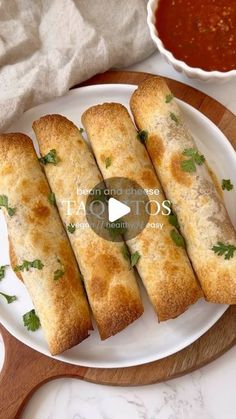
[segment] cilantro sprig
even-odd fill
[[[48,154],[38,159],[43,165],[50,164],[56,165],[60,162],[60,158],[59,158],[55,149],[51,149]]]
[[[50,204],[56,206],[56,198],[54,193],[52,192],[50,192],[48,196],[48,200]]]
[[[60,260],[61,259],[58,259],[58,263],[61,265],[60,268],[55,271],[54,272],[54,280],[56,281],[60,279],[65,273],[65,269]]]
[[[2,292],[0,292],[0,295],[4,297],[7,303],[8,304],[10,304],[18,299],[17,298],[15,295],[10,296],[12,295],[8,295]]]
[[[26,260],[23,261],[22,265],[19,265],[15,266],[14,271],[16,272],[21,271],[25,271],[23,270],[29,271],[30,268],[34,268],[40,270],[42,270],[44,266],[44,264],[39,259],[35,259],[35,260],[31,262]]]
[[[165,98],[165,103],[169,103],[173,100],[174,96],[171,92],[170,94],[167,94]]]
[[[134,267],[138,262],[141,256],[139,252],[137,251],[133,252],[135,253],[130,254],[128,249],[126,245],[127,244],[123,244],[121,248],[121,252],[124,257],[129,263],[131,267]]]
[[[112,162],[111,157],[106,157],[105,160],[105,167],[107,168],[111,166]]]
[[[148,136],[148,132],[145,130],[142,130],[138,131],[137,135],[137,139],[143,144],[145,144],[147,142]]]
[[[230,179],[222,179],[222,190],[226,190],[229,191],[233,189],[234,187],[234,185],[232,184]]]
[[[121,248],[121,252],[125,260],[129,261],[130,263],[130,254],[126,245],[124,243]]]
[[[229,244],[225,244],[222,242],[218,242],[216,246],[215,244],[212,248],[212,250],[219,256],[223,256],[224,254],[224,259],[227,260],[233,258],[234,254],[234,253],[236,250],[236,246]]]
[[[178,229],[180,228],[180,227],[176,213],[173,211],[171,202],[167,200],[168,206],[170,209],[170,215],[169,213],[168,218],[169,224],[170,224]]]
[[[121,248],[121,252],[125,259],[129,262],[131,267],[134,267],[137,263],[141,256],[139,252],[137,251],[133,252],[135,253],[130,254],[128,249],[126,245],[124,243]]]
[[[16,210],[16,208],[14,208],[10,207],[8,201],[8,197],[5,195],[0,195],[0,207],[5,207],[7,211],[9,216],[11,217],[15,214]]]
[[[67,228],[68,232],[72,234],[75,232],[76,228],[75,224],[71,223],[67,226]]]
[[[180,122],[178,118],[175,113],[171,112],[170,114],[170,118],[178,125],[180,124]]]
[[[186,247],[185,245],[185,241],[183,237],[177,230],[173,229],[172,231],[171,229],[170,235],[174,243],[179,247],[185,248]]]
[[[9,265],[2,265],[4,266],[0,266],[0,281],[5,277],[5,273],[6,269]]]
[[[32,309],[32,310],[28,312],[23,315],[23,321],[24,325],[27,329],[29,331],[35,331],[39,329],[41,325],[40,322],[40,320],[35,311],[35,309]]]
[[[200,154],[196,149],[192,148],[188,148],[183,151],[182,155],[190,158],[188,159],[186,159],[181,162],[181,169],[185,172],[190,172],[188,173],[196,172],[196,165],[201,165],[205,162],[205,158],[204,155],[200,155]]]
[[[178,220],[177,215],[172,211],[170,215],[169,213],[168,220],[170,224],[178,229],[180,228],[180,226]]]
[[[141,256],[139,252],[137,251],[136,251],[132,254],[131,255],[131,266],[134,267],[138,262]]]
[[[65,273],[64,269],[57,269],[54,273],[54,279],[55,281],[60,279],[64,274]]]

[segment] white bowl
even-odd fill
[[[158,0],[148,0],[147,10],[148,12],[147,21],[150,31],[151,36],[158,49],[163,56],[177,71],[182,72],[188,77],[209,82],[218,82],[223,83],[232,79],[232,78],[236,78],[236,70],[232,70],[227,72],[213,71],[206,71],[200,68],[194,68],[189,66],[184,62],[175,58],[172,53],[165,48],[162,41],[159,37],[155,24],[155,14],[158,4]]]

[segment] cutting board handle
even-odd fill
[[[81,378],[85,375],[87,368],[76,366],[58,361],[39,353],[23,344],[11,335],[0,324],[0,332],[2,335],[5,347],[5,358],[3,368],[0,375],[0,419],[11,419],[20,418],[23,410],[28,401],[36,390],[43,384],[53,379],[67,376]]]
[[[43,384],[53,379],[63,377],[72,377],[85,380],[99,384],[128,386],[145,385],[163,381],[183,375],[203,366],[217,358],[233,346],[236,342],[236,306],[231,306],[227,310],[216,324],[196,341],[181,351],[163,359],[147,364],[125,368],[114,368],[108,369],[90,368],[82,367],[65,363],[46,356],[26,346],[11,335],[0,324],[0,333],[2,334],[5,346],[5,360],[3,369],[0,375],[0,419],[11,419],[20,418],[22,412],[26,404],[34,392]]]

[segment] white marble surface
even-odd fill
[[[236,399],[235,395],[236,383],[236,348],[233,348],[219,359],[207,366],[193,373],[177,379],[164,383],[141,387],[110,387],[93,384],[74,379],[60,379],[46,384],[35,393],[29,402],[23,414],[23,419],[127,419],[236,419]],[[236,112],[236,101],[235,97],[236,87],[236,80],[223,85],[207,84],[188,79],[171,68],[156,52],[152,57],[138,64],[132,66],[131,70],[148,72],[167,76],[193,86],[207,93],[228,107],[231,111]],[[0,340],[0,367],[4,357],[4,347]]]

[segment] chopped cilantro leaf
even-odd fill
[[[177,231],[174,229],[172,230],[171,230],[170,234],[173,241],[178,247],[182,247],[185,248],[185,241],[181,234]]]
[[[11,217],[15,214],[16,210],[16,208],[13,208],[9,207],[8,202],[8,197],[5,195],[0,195],[0,207],[5,207],[7,211],[9,216]]]
[[[54,273],[54,280],[58,280],[59,279],[64,275],[65,271],[61,269],[57,269]]]
[[[14,269],[15,272],[27,270],[25,271],[29,271],[30,268],[34,268],[40,270],[42,270],[44,266],[44,264],[39,259],[35,259],[35,260],[31,262],[26,260],[23,261],[22,265],[17,265]]]
[[[49,164],[57,165],[58,164],[60,160],[55,149],[51,149],[49,153],[44,156],[40,158],[39,157],[39,161],[44,165]]]
[[[8,265],[2,265],[4,266],[0,266],[0,282],[5,276],[5,271],[7,266],[8,268]]]
[[[76,228],[75,224],[71,223],[67,226],[68,233],[69,232],[72,234],[75,232]]]
[[[125,259],[126,260],[130,262],[130,254],[126,245],[127,244],[123,244],[121,248],[121,252],[122,254]]]
[[[8,304],[10,304],[18,299],[16,298],[18,297],[14,296],[8,295],[2,292],[0,292],[0,295],[4,297],[6,299],[7,303]]]
[[[34,309],[32,309],[32,310],[28,312],[23,315],[23,321],[24,325],[27,329],[27,330],[31,331],[35,331],[39,329],[40,327],[40,322],[39,318],[36,313]]]
[[[175,114],[176,113],[171,112],[170,114],[170,118],[178,125],[179,125],[179,120]]]
[[[199,153],[196,149],[192,148],[187,148],[189,149],[185,149],[182,154],[187,157],[189,157],[189,159],[181,161],[181,168],[183,171],[191,173],[196,171],[196,165],[202,165],[205,161],[205,157]]]
[[[167,94],[165,98],[165,103],[169,103],[173,100],[174,96],[172,93],[171,94]]]
[[[137,139],[143,144],[145,144],[148,138],[148,132],[144,130],[142,130],[138,132],[137,135]]]
[[[107,168],[111,166],[112,161],[110,157],[106,157],[108,158],[105,158],[105,167]]]
[[[55,194],[52,192],[50,192],[48,196],[48,200],[50,203],[51,204],[55,206],[56,206],[56,201]]]
[[[225,244],[221,242],[218,242],[216,246],[215,244],[212,248],[213,251],[219,256],[220,256],[224,255],[224,259],[228,260],[234,256],[234,252],[236,251],[236,246],[229,244]]]
[[[226,190],[228,191],[232,190],[234,186],[232,185],[234,184],[232,184],[230,179],[223,179],[222,182],[222,190]]]
[[[141,256],[137,250],[136,253],[135,251],[132,255],[131,253],[131,266],[134,267],[137,263],[139,260]]]

